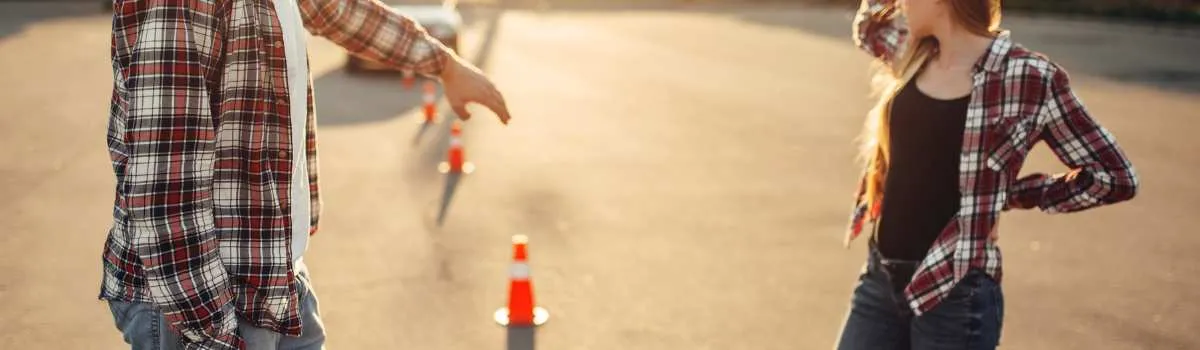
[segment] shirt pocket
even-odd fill
[[[1020,115],[1003,117],[998,123],[994,125],[989,133],[991,141],[988,145],[988,155],[986,161],[988,168],[996,172],[1015,172],[1019,169],[1012,168],[1022,164],[1026,155],[1032,144],[1033,137],[1037,132],[1037,121],[1036,114]]]

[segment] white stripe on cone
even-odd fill
[[[510,277],[514,280],[528,280],[530,273],[530,268],[528,264],[524,263],[515,263],[510,266]]]

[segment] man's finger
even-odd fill
[[[506,107],[501,99],[489,98],[486,103],[481,103],[488,108],[497,115],[502,123],[507,124],[510,118],[509,113]]]
[[[489,106],[498,116],[502,123],[507,125],[511,117],[509,111],[507,107],[506,102],[501,94],[498,90],[491,90],[492,94],[492,106]]]
[[[471,116],[467,109],[465,103],[453,103],[451,106],[454,112],[458,115],[460,119],[464,120],[468,120]]]

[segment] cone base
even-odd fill
[[[533,311],[534,315],[534,326],[540,326],[546,323],[550,315],[547,309],[540,307],[535,307]],[[494,314],[494,319],[500,326],[509,326],[509,312],[507,307],[500,307]]]
[[[469,162],[465,162],[462,167],[461,173],[467,174],[471,174],[475,169],[474,163]],[[438,166],[438,171],[443,174],[451,173],[451,168],[449,162],[441,162]]]

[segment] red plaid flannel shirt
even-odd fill
[[[989,50],[974,67],[974,84],[967,113],[959,170],[960,209],[933,244],[904,292],[911,309],[918,315],[934,308],[970,269],[980,269],[999,281],[1001,276],[1001,255],[996,243],[989,238],[1002,211],[1013,208],[1038,208],[1049,213],[1068,213],[1131,199],[1139,185],[1133,167],[1116,143],[1114,137],[1091,117],[1071,88],[1067,72],[1041,55],[1013,43],[1008,32],[1001,32],[995,39]],[[864,0],[853,27],[855,44],[877,58],[889,63],[908,41],[908,31],[900,22],[886,19],[891,3],[886,0]],[[1036,174],[1018,177],[1026,155],[1037,142],[1044,142],[1071,171],[1058,175]],[[862,233],[864,224],[878,219],[878,212],[867,208],[864,199],[866,179],[864,175],[857,192],[846,240],[847,244]]]
[[[100,299],[154,303],[181,334],[186,349],[233,349],[245,346],[235,334],[237,320],[289,335],[298,335],[301,330],[290,248],[291,234],[315,234],[320,212],[315,125],[310,77],[306,116],[290,116],[286,61],[281,31],[272,0],[115,0],[111,48],[114,81],[107,143],[116,180],[113,222],[103,253],[104,273]],[[437,75],[453,55],[411,20],[394,12],[376,0],[298,0],[306,30],[331,40],[357,55],[421,74]],[[310,232],[291,233],[292,137],[307,138],[307,161],[312,208]],[[291,135],[292,117],[308,118],[306,135]]]

